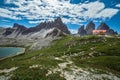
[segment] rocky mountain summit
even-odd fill
[[[103,22],[98,26],[97,30],[109,30],[109,26],[105,23]]]
[[[108,35],[111,34],[119,34],[116,32],[112,29],[110,29],[110,28],[106,23],[102,22],[98,27],[97,30],[107,30],[106,34]]]
[[[6,28],[5,32],[1,35],[3,35],[3,37],[14,38],[23,38],[21,39],[25,38],[23,39],[28,38],[33,39],[40,38],[44,38],[50,36],[56,36],[70,34],[70,32],[67,27],[62,21],[60,17],[59,17],[53,21],[49,22],[43,22],[34,27],[28,28],[25,27],[25,26],[17,24],[17,23],[14,24],[12,28]]]
[[[86,34],[88,35],[92,35],[92,31],[95,30],[95,23],[94,25],[93,21],[90,21],[86,26]]]
[[[78,29],[78,35],[79,33],[81,37],[82,36],[86,35],[86,30],[84,29],[84,25],[82,26]]]
[[[62,21],[60,17],[59,17],[53,21],[49,22],[43,22],[34,27],[30,28],[29,28],[22,33],[24,35],[25,35],[32,32],[37,32],[43,29],[47,29],[46,30],[53,28],[56,28],[67,34],[70,34],[70,32],[67,28],[67,27]]]
[[[85,26],[87,27],[82,27],[85,25],[81,26],[78,30],[78,34],[81,36],[88,35],[93,35],[93,30],[106,30],[108,32],[104,33],[108,35],[115,34],[119,34],[112,29],[110,29],[110,27],[104,22],[101,23],[97,28],[98,29],[95,29],[95,25],[93,21],[91,21]]]

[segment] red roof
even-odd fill
[[[108,31],[106,30],[93,30],[93,32],[92,30],[93,34],[103,35]]]
[[[101,32],[106,33],[108,31],[106,30],[93,30],[93,33],[100,33]]]

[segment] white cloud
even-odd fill
[[[119,10],[115,9],[113,9],[107,8],[109,9],[105,9],[101,11],[101,12],[96,15],[96,17],[97,17],[110,18],[116,14]]]
[[[31,23],[29,24],[34,24],[43,22],[47,21],[46,22],[50,21],[54,21],[54,18],[48,18],[46,17],[42,20],[36,20],[32,21],[32,20],[27,22]]]
[[[78,31],[77,29],[69,29],[72,34],[76,34]]]
[[[118,4],[115,6],[120,8],[120,4]]]
[[[20,20],[21,18],[15,16],[12,11],[8,10],[9,9],[0,8],[0,17],[10,18],[11,19]]]
[[[44,21],[45,20],[53,20],[55,16],[56,17],[61,16],[63,18],[63,22],[67,23],[80,24],[82,22],[92,18],[93,19],[98,18],[102,18],[104,19],[113,17],[119,10],[117,9],[109,8],[105,8],[105,4],[101,2],[98,1],[86,3],[80,4],[82,3],[78,4],[72,4],[71,5],[70,0],[26,0],[28,1],[24,0],[14,0],[16,1],[10,0],[6,0],[7,3],[11,3],[17,5],[15,6],[19,6],[15,8],[11,7],[10,7],[7,9],[0,10],[0,12],[2,11],[2,13],[0,13],[0,17],[1,16],[3,15],[3,17],[7,17],[13,19],[18,19],[22,18],[30,20],[30,23],[36,23],[39,21],[33,22],[31,21],[37,19]],[[21,17],[16,17],[19,15]]]
[[[33,24],[40,23],[40,21],[29,21],[30,24]]]

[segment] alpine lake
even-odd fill
[[[8,57],[15,56],[21,54],[25,52],[25,48],[17,47],[0,47],[0,59],[3,59]]]

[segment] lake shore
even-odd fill
[[[22,51],[15,53],[17,54],[7,56],[2,58],[0,58],[0,60],[2,60],[12,57],[22,54],[26,53],[25,52],[25,48],[17,47],[0,47],[1,48],[21,48],[22,50]]]

